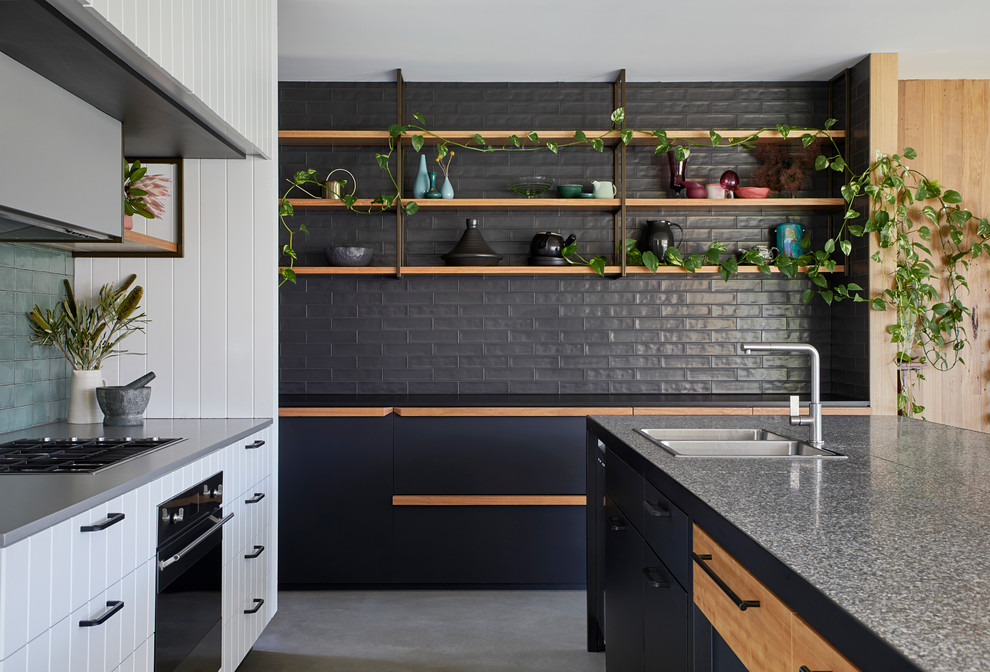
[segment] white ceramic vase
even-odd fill
[[[75,424],[88,424],[101,423],[104,417],[98,403],[95,391],[97,387],[104,386],[105,382],[102,378],[101,370],[73,370],[70,382],[68,415],[67,422]]]

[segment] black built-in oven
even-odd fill
[[[224,516],[222,506],[222,471],[158,506],[157,591],[155,605],[155,672],[217,672],[221,666],[222,642],[222,526],[233,517],[233,512]]]

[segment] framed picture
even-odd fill
[[[121,243],[74,243],[72,248],[76,256],[155,257],[181,257],[183,233],[182,210],[182,159],[138,158],[126,157],[123,177],[124,209],[123,236]]]

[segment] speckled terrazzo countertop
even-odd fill
[[[621,441],[691,493],[923,670],[942,672],[990,669],[990,435],[905,418],[826,416],[823,423],[825,447],[849,455],[847,460],[676,458],[633,430],[648,427],[764,427],[804,440],[809,429],[789,426],[785,418],[766,416],[592,416],[591,422]]]

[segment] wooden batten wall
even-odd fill
[[[963,197],[963,205],[980,218],[990,215],[990,80],[907,80],[899,82],[899,147],[911,146],[918,151],[918,158],[910,164],[932,179],[937,179],[943,186],[957,190]],[[927,380],[921,383],[917,402],[926,407],[924,415],[928,420],[980,431],[990,431],[987,382],[990,372],[987,326],[990,318],[990,260],[981,259],[972,265],[969,274],[970,294],[962,299],[975,311],[970,326],[970,346],[964,354],[968,366],[960,366],[949,372],[926,372]]]
[[[868,144],[871,162],[875,151],[893,153],[899,151],[897,124],[898,84],[898,67],[897,54],[876,53],[870,55],[870,127]],[[893,365],[896,349],[890,342],[886,327],[897,318],[889,312],[869,311],[870,377],[870,400],[874,415],[893,415],[897,413],[897,384],[896,371]],[[883,282],[884,269],[880,265],[870,262],[870,285],[871,295],[876,295]],[[870,248],[871,255],[878,250],[877,242],[871,237]]]

